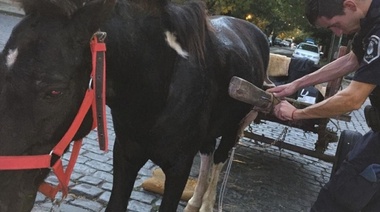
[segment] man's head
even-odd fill
[[[327,28],[333,31],[334,34],[338,35],[347,34],[351,34],[356,32],[360,30],[360,19],[364,18],[367,12],[369,7],[372,0],[307,0],[306,5],[305,13],[306,17],[311,24],[320,27]]]

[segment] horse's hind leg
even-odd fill
[[[236,134],[236,130],[232,130],[229,132],[222,136],[220,143],[213,156],[213,162],[209,185],[203,197],[202,201],[202,205],[199,211],[202,212],[212,212],[213,210],[216,198],[217,187],[221,171],[222,171],[225,162],[228,158],[228,154],[229,152],[235,144],[237,138]]]
[[[130,196],[133,189],[134,183],[138,173],[138,172],[145,163],[148,160],[141,156],[144,155],[144,152],[137,150],[141,148],[133,148],[131,144],[128,146],[126,141],[120,141],[117,137],[114,145],[113,162],[113,184],[111,196],[106,211],[108,212],[123,211],[127,211],[128,201]],[[135,157],[131,156],[134,155]]]
[[[202,200],[203,196],[207,189],[209,183],[208,180],[209,180],[210,166],[212,162],[212,154],[200,154],[201,160],[200,169],[197,184],[193,195],[191,199],[189,200],[187,205],[184,210],[186,212],[198,212],[202,204]]]
[[[211,173],[210,182],[206,192],[205,193],[202,200],[202,205],[199,211],[202,212],[212,212],[213,210],[216,198],[217,185],[219,180],[219,177],[224,165],[224,163],[220,163],[216,164],[213,164]]]

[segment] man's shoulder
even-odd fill
[[[377,59],[377,54],[375,50],[379,47],[380,47],[379,43],[380,39],[380,22],[378,26],[379,27],[375,27],[369,32],[365,32],[361,31],[355,34],[351,47],[353,52],[354,52],[357,57],[359,61],[366,57],[366,61],[372,61],[373,58]]]
[[[362,60],[368,64],[369,64],[376,60],[380,57],[380,34],[374,34],[369,37],[369,39],[368,44],[364,55]]]

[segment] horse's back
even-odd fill
[[[249,37],[249,40],[255,42],[262,42],[266,40],[265,35],[257,26],[251,23],[244,20],[229,16],[211,16],[210,18],[211,26],[215,29],[217,33],[226,30],[231,30],[229,31],[234,32],[240,37],[248,35],[253,37]]]
[[[210,19],[211,25],[215,35],[214,43],[216,44],[216,48],[223,60],[235,63],[237,67],[241,66],[241,69],[232,70],[236,73],[228,73],[238,75],[260,86],[265,75],[269,60],[269,48],[265,34],[255,25],[246,21],[232,17],[226,16],[212,16]],[[233,56],[233,60],[229,59]]]

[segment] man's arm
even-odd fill
[[[351,72],[357,69],[359,65],[356,55],[351,51],[351,52],[326,65],[314,72],[296,80],[290,83],[272,88],[267,90],[267,91],[272,93],[279,98],[288,96],[294,93],[300,89],[308,86],[330,81],[337,78],[342,77]]]
[[[279,106],[278,110],[280,110],[280,117],[290,118],[289,120],[296,119],[294,120],[300,119],[323,118],[335,117],[336,116],[359,109],[365,101],[376,85],[353,81],[352,81],[348,87],[341,91],[337,93],[333,96],[323,101],[303,109],[290,110]]]

